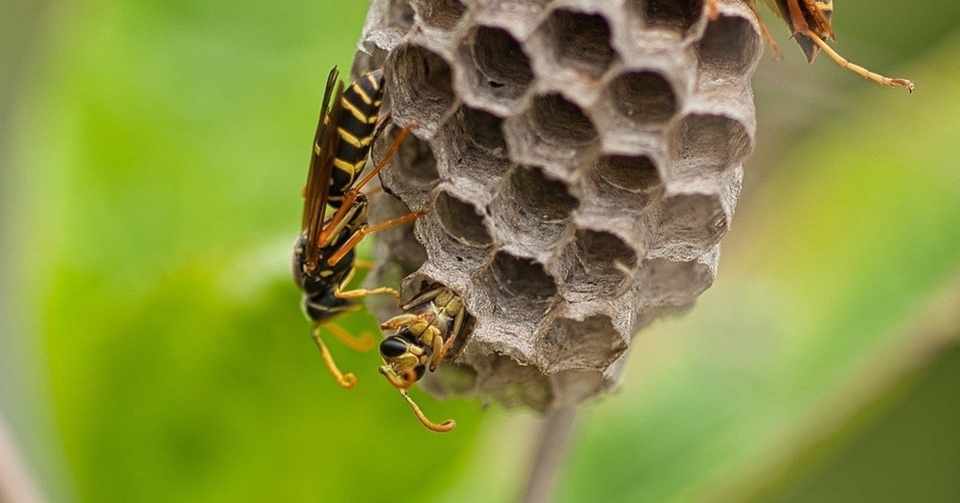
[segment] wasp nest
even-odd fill
[[[416,126],[395,162],[380,178],[386,192],[374,200],[374,220],[382,220],[410,210],[431,210],[412,228],[389,233],[379,241],[382,262],[372,281],[402,281],[405,298],[436,282],[460,292],[474,321],[448,372],[430,384],[437,391],[488,395],[508,404],[523,404],[539,410],[579,402],[614,385],[635,332],[660,316],[689,308],[716,276],[720,241],[730,224],[741,185],[743,160],[753,148],[755,120],[750,80],[763,46],[754,14],[741,1],[722,2],[718,19],[708,20],[702,0],[373,0],[354,65],[354,74],[384,64],[393,128],[374,145],[374,158],[381,157],[398,126]]]

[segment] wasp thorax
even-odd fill
[[[475,393],[541,410],[586,399],[614,386],[634,333],[664,314],[687,309],[715,278],[720,240],[729,227],[743,177],[742,163],[754,146],[755,121],[750,78],[760,58],[761,38],[756,18],[746,2],[720,2],[716,21],[708,18],[705,1],[633,1],[581,0],[569,2],[465,2],[451,24],[426,23],[449,8],[448,0],[416,0],[413,25],[398,23],[388,13],[398,0],[373,0],[355,73],[383,64],[391,117],[397,126],[417,125],[414,133],[435,164],[427,183],[411,183],[412,162],[402,157],[382,179],[385,192],[370,203],[381,220],[396,216],[378,208],[430,210],[407,235],[391,237],[380,249],[383,265],[372,281],[406,276],[401,293],[409,300],[434,292],[432,300],[403,308],[405,315],[434,316],[430,322],[410,317],[403,319],[425,352],[433,352],[432,336],[461,332],[439,372],[463,370],[473,376],[468,388],[445,388],[442,374],[436,384],[442,392]],[[373,146],[374,159],[382,156],[390,140],[387,135]],[[461,307],[472,316],[471,322],[453,329]]]

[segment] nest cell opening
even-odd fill
[[[633,156],[627,155],[606,155],[599,158],[596,168],[596,177],[606,184],[616,188],[632,192],[643,192],[648,191],[660,185],[661,181],[657,168],[652,158],[646,155]]]
[[[412,44],[397,47],[391,54],[387,64],[393,69],[388,74],[393,113],[411,117],[418,125],[435,127],[439,126],[438,122],[452,106],[454,101],[454,93],[451,80],[451,68],[443,57],[424,47]]]
[[[557,319],[546,332],[546,336],[540,342],[541,350],[552,354],[550,360],[556,362],[555,367],[550,369],[551,372],[576,369],[602,370],[614,361],[628,347],[614,326],[611,319],[604,315],[595,315],[582,320],[563,318]]]
[[[413,25],[415,18],[415,14],[413,8],[407,0],[389,0],[388,16],[388,26],[396,28],[403,32],[408,31]]]
[[[568,188],[563,182],[547,177],[539,167],[519,166],[512,171],[507,185],[495,198],[491,205],[491,213],[495,219],[496,224],[514,243],[525,247],[532,253],[542,253],[562,237],[570,222],[572,211],[579,206],[579,200],[570,193]]]
[[[511,305],[519,307],[528,307],[532,304],[542,304],[548,301],[557,294],[557,285],[545,270],[542,264],[530,258],[519,257],[504,251],[498,251],[495,256],[491,265],[491,272],[500,292],[498,296],[504,302],[502,306]],[[528,315],[521,313],[514,313],[524,317]]]
[[[635,11],[639,11],[645,20],[648,27],[675,32],[684,35],[699,20],[704,8],[703,0],[633,0],[631,4]]]
[[[645,70],[628,72],[619,76],[611,82],[609,89],[610,105],[617,113],[635,125],[652,125],[665,123],[671,119],[678,109],[678,101],[672,85],[658,72]]]
[[[597,139],[598,133],[593,123],[580,107],[566,99],[557,92],[544,95],[537,95],[533,101],[532,108],[530,112],[532,125],[537,135],[543,140],[551,144],[569,146],[581,146],[589,144]]]
[[[477,247],[484,247],[492,244],[492,239],[484,224],[484,216],[471,204],[461,200],[445,191],[443,191],[435,198],[433,211],[438,215],[441,225],[450,237],[466,245]]]
[[[463,16],[467,8],[460,0],[414,0],[414,7],[422,21],[428,26],[448,31],[453,29]]]
[[[595,78],[602,76],[616,58],[617,54],[611,45],[611,29],[606,19],[601,15],[578,12],[566,9],[558,9],[553,11],[545,22],[543,28],[545,39],[556,63],[561,66],[574,69]]]
[[[761,48],[761,41],[755,27],[746,19],[739,16],[722,15],[715,21],[710,22],[707,27],[705,33],[698,46],[698,56],[702,70],[709,76],[713,78],[739,78],[746,74]]]
[[[656,305],[682,306],[690,303],[712,283],[712,277],[709,268],[695,260],[676,262],[661,258],[645,260],[641,266],[641,278],[639,282],[643,296],[646,301]]]
[[[437,162],[429,143],[411,134],[406,139],[400,147],[393,166],[386,169],[392,170],[391,178],[404,184],[420,188],[428,188],[435,184],[439,179],[437,168]],[[391,127],[389,134],[382,141],[392,143],[401,129],[396,127]]]
[[[470,53],[478,76],[477,83],[483,92],[495,98],[514,100],[522,96],[528,88],[534,77],[528,57],[517,40],[504,29],[487,26],[479,26],[472,32],[469,42],[471,49]]]
[[[503,118],[480,109],[464,106],[460,109],[460,118],[466,138],[479,147],[497,156],[506,156],[506,142],[503,130]]]
[[[576,264],[565,280],[565,298],[582,296],[607,298],[616,297],[625,293],[639,260],[637,253],[631,246],[618,236],[607,231],[587,230],[579,230],[576,234],[576,239],[570,246],[568,253],[574,253]]]
[[[748,155],[752,148],[751,140],[746,128],[739,120],[724,115],[705,113],[692,113],[683,118],[673,139],[674,144],[672,148],[679,162],[674,168],[682,171],[671,175],[677,177],[683,177],[690,173],[707,169],[722,171],[736,161],[741,160]]]
[[[712,246],[718,243],[727,230],[727,219],[718,196],[706,194],[681,194],[666,198],[660,218],[660,233],[665,242],[658,245],[687,247],[692,246],[699,250]]]

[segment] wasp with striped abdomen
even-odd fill
[[[886,86],[903,88],[912,93],[915,87],[910,80],[883,76],[847,60],[833,49],[825,40],[836,40],[832,25],[833,7],[833,0],[764,0],[768,7],[787,23],[792,32],[793,37],[804,52],[808,62],[812,63],[821,50],[825,53],[838,65],[870,81]],[[719,12],[717,4],[718,0],[707,0],[707,9],[712,19],[716,19]],[[777,51],[775,44],[761,21],[761,27],[769,44]],[[756,0],[745,0],[752,10],[757,13]]]
[[[390,162],[409,132],[409,128],[402,129],[377,165],[361,178],[372,142],[380,130],[378,120],[383,91],[382,70],[366,73],[344,90],[335,66],[328,77],[316,131],[306,185],[300,235],[295,244],[293,258],[293,274],[295,282],[303,293],[303,308],[306,315],[315,325],[312,335],[328,369],[342,387],[351,388],[357,381],[352,373],[341,373],[320,334],[320,329],[325,328],[351,348],[363,351],[371,349],[374,343],[369,333],[356,338],[330,320],[338,314],[361,308],[352,300],[375,294],[399,295],[395,289],[385,287],[372,289],[347,289],[358,265],[354,249],[364,236],[413,221],[423,213],[411,213],[374,225],[367,225],[367,197],[361,190]],[[336,210],[329,220],[324,220],[327,204]]]
[[[463,330],[466,312],[463,300],[454,291],[442,286],[436,286],[400,307],[405,312],[382,323],[381,328],[395,331],[394,335],[385,338],[380,345],[380,352],[383,362],[379,372],[397,389],[408,403],[419,421],[429,430],[446,433],[455,427],[455,421],[447,420],[440,424],[430,421],[409,395],[407,390],[424,376],[427,370],[433,372],[444,360]]]

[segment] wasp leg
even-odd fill
[[[354,265],[356,268],[366,270],[372,269],[376,264],[372,261],[368,260],[359,258],[355,258]]]
[[[439,294],[443,292],[444,288],[443,287],[439,287],[432,290],[430,290],[416,297],[401,307],[402,310],[409,310],[414,307],[420,305],[424,304],[436,298]]]
[[[380,372],[399,392],[407,402],[415,415],[422,425],[429,430],[436,432],[449,432],[455,428],[456,423],[453,419],[448,419],[439,424],[432,421],[424,414],[422,410],[410,396],[407,391],[409,385],[396,375],[389,366],[385,365],[380,367]]]
[[[450,333],[435,357],[435,361],[431,361],[430,372],[435,371],[437,366],[445,359],[446,355],[457,339],[462,329],[465,317],[465,307],[461,304],[455,316],[452,328]]]
[[[374,233],[379,232],[408,223],[412,222],[424,215],[424,212],[412,212],[402,216],[391,219],[378,224],[363,227],[355,232],[346,243],[343,244],[337,252],[328,259],[328,266],[333,267],[348,253],[359,244],[362,239],[366,236]]]
[[[715,21],[719,15],[719,11],[717,3],[718,0],[707,0],[706,5],[706,9],[710,20]]]
[[[356,337],[346,330],[336,324],[328,323],[324,327],[345,345],[351,349],[360,352],[366,352],[372,349],[375,345],[375,341],[371,334],[365,332]]]
[[[395,289],[387,287],[381,287],[373,289],[360,289],[346,290],[347,285],[351,282],[356,270],[356,266],[350,269],[347,275],[337,288],[334,293],[337,298],[344,299],[360,298],[368,295],[383,294],[389,294],[399,299],[400,295]]]
[[[898,78],[891,78],[878,74],[847,60],[839,54],[816,34],[809,30],[801,34],[808,37],[818,46],[838,65],[860,76],[869,81],[882,85],[890,87],[898,87],[903,88],[912,93],[915,89],[914,83],[910,80]]]
[[[318,326],[312,331],[312,336],[321,354],[323,360],[329,371],[340,386],[347,389],[351,388],[356,384],[357,380],[355,375],[351,373],[342,373],[338,368],[330,352],[320,336],[320,326]]]
[[[419,314],[401,314],[393,317],[381,323],[380,328],[382,329],[397,330],[405,326],[410,325],[418,321],[425,321],[424,315]]]

